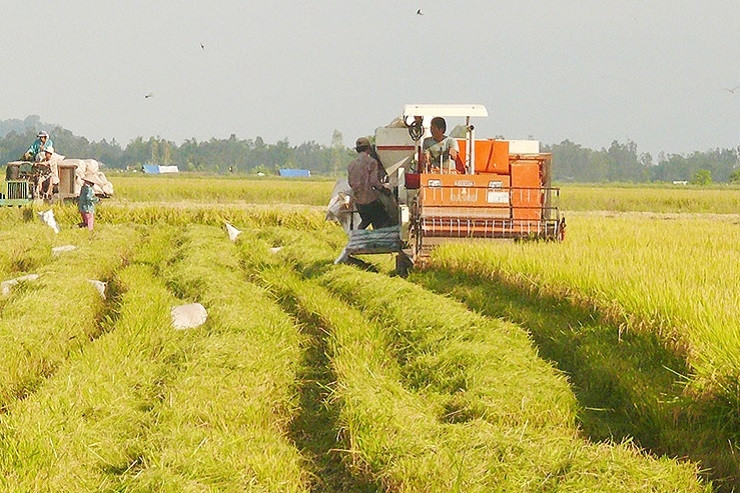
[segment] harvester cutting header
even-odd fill
[[[356,229],[354,193],[346,188],[343,195],[336,188],[328,216],[349,220],[350,241],[338,262],[347,261],[351,254],[399,252],[397,267],[403,273],[410,257],[415,263],[427,255],[432,247],[446,241],[465,239],[530,239],[563,240],[565,223],[555,202],[559,195],[559,189],[551,187],[552,154],[540,152],[540,141],[529,140],[476,139],[472,118],[489,116],[485,106],[476,104],[448,104],[432,105],[410,104],[404,106],[402,116],[375,130],[375,149],[371,154],[380,164],[380,175],[387,175],[384,195],[380,199],[391,219],[390,224],[372,231]],[[464,118],[464,138],[453,139],[444,135],[447,118]]]

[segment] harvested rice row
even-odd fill
[[[177,263],[167,272],[171,287],[180,295],[205,304],[209,314],[207,325],[193,329],[187,358],[178,369],[178,375],[166,386],[162,400],[155,409],[157,422],[144,439],[141,452],[143,467],[128,472],[123,483],[127,489],[187,491],[210,489],[222,491],[303,491],[307,490],[307,479],[299,452],[286,438],[286,428],[296,407],[295,382],[301,336],[292,321],[263,290],[245,282],[238,265],[235,247],[220,229],[193,225],[186,230],[176,252]]]
[[[348,443],[337,444],[347,452],[347,460],[355,474],[372,476],[387,491],[490,491],[496,483],[494,472],[485,470],[487,466],[501,461],[500,450],[483,446],[477,433],[479,426],[489,427],[482,421],[466,427],[453,427],[438,419],[444,408],[437,402],[425,398],[403,384],[402,369],[395,358],[386,328],[371,321],[314,282],[302,279],[267,250],[267,245],[287,241],[293,234],[273,231],[262,237],[274,236],[266,246],[257,239],[240,244],[243,258],[249,267],[261,269],[261,280],[281,298],[284,305],[302,319],[316,319],[315,323],[327,331],[330,360],[338,382],[333,387],[333,398],[327,405],[340,405],[337,433]]]
[[[264,280],[302,318],[315,317],[329,334],[330,357],[337,381],[333,389],[333,405],[340,405],[340,430],[347,444],[337,446],[346,449],[347,460],[357,474],[368,474],[389,491],[464,491],[475,491],[474,486],[487,484],[486,479],[478,477],[481,455],[487,451],[480,448],[474,451],[475,458],[459,456],[452,442],[454,438],[438,420],[439,406],[422,398],[402,385],[399,365],[388,352],[389,343],[382,328],[363,317],[361,313],[348,307],[314,282],[301,281],[294,273],[277,269],[263,272]]]
[[[395,357],[402,363],[402,376],[406,385],[441,402],[448,411],[444,418],[452,421],[479,418],[504,425],[574,428],[576,401],[566,379],[537,355],[526,332],[512,324],[479,316],[458,304],[399,280],[363,273],[348,267],[341,267],[328,272],[319,279],[321,284],[359,308],[369,317],[379,317],[381,323],[393,325]]]
[[[38,270],[38,280],[16,288],[4,308],[0,322],[0,381],[0,407],[5,408],[16,399],[22,398],[29,394],[73,352],[87,345],[91,339],[99,335],[101,327],[97,320],[104,315],[104,301],[89,279],[104,280],[109,278],[139,240],[139,235],[133,227],[109,226],[100,228],[92,238],[87,231],[78,230],[70,233],[69,239],[78,247]]]
[[[72,358],[32,396],[11,406],[0,427],[0,476],[4,490],[19,491],[88,491],[112,489],[119,483],[119,474],[141,468],[141,440],[157,417],[151,410],[162,397],[162,385],[182,355],[179,347],[190,335],[172,330],[169,311],[175,300],[162,284],[154,278],[151,267],[142,265],[132,265],[117,273],[117,281],[123,291],[119,315],[112,330],[87,346],[83,352]]]
[[[370,468],[399,490],[476,491],[564,488],[570,491],[705,491],[711,488],[697,479],[697,468],[692,464],[679,464],[671,460],[646,457],[629,445],[592,445],[579,438],[573,425],[574,399],[559,377],[535,355],[527,338],[515,327],[471,314],[458,304],[397,279],[390,279],[342,267],[334,268],[317,280],[361,308],[364,316],[378,317],[385,341],[375,345],[387,347],[383,363],[369,363],[383,358],[374,353],[363,360],[357,352],[377,336],[368,336],[367,322],[340,311],[342,306],[327,295],[303,309],[319,315],[335,335],[341,330],[359,332],[347,360],[356,366],[358,374],[365,376],[365,382],[350,385],[340,380],[338,388],[354,449],[359,451]],[[285,247],[283,258],[313,270],[329,252],[317,245],[312,252]],[[438,463],[443,471],[456,471],[455,483],[424,465],[424,446],[418,440],[439,452]],[[415,459],[408,462],[425,471],[421,478],[408,476],[412,473],[392,461],[399,456],[398,446]],[[364,402],[353,415],[343,392],[352,392],[356,385],[361,390],[352,397],[359,399],[380,395],[380,402]],[[425,415],[393,421],[400,409],[393,397],[403,393],[405,406]],[[397,387],[395,392],[383,392],[377,388],[368,388],[369,380],[384,382],[389,375]],[[306,288],[299,296],[293,286],[293,297],[319,297],[317,287]],[[448,450],[463,466],[443,462],[444,450]],[[333,359],[337,375],[348,375],[338,364],[339,354]],[[273,286],[280,285],[279,274],[268,279]],[[385,432],[395,439],[383,441]],[[393,409],[390,417],[382,409]],[[420,423],[420,428],[412,427],[411,423]]]
[[[32,224],[20,224],[12,226],[3,227],[0,231],[0,281],[19,276],[39,267],[51,259],[51,250],[54,233],[48,226],[37,223]]]

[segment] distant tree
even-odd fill
[[[161,165],[172,165],[172,143],[165,141],[160,142],[161,156]]]
[[[711,171],[707,169],[700,169],[693,173],[690,182],[691,184],[702,185],[708,185],[712,183]]]
[[[150,137],[148,144],[149,149],[150,161],[153,164],[159,164],[159,138],[155,139],[154,137]]]
[[[253,168],[252,167],[251,173],[256,174],[263,173],[261,174],[268,175],[274,175],[275,171],[274,170],[269,168],[263,164],[258,165]]]
[[[339,175],[342,168],[344,164],[342,158],[342,151],[344,148],[343,140],[343,136],[340,131],[335,129],[332,135],[331,143],[332,157],[332,168],[331,173],[335,176]]]
[[[737,168],[733,171],[732,172],[729,177],[729,181],[732,183],[740,183],[740,167],[738,168]]]
[[[130,166],[137,168],[149,161],[149,150],[141,135],[130,142],[126,147],[124,151],[123,167]]]

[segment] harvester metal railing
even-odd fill
[[[554,197],[558,199],[560,189],[551,187],[496,187],[474,186],[431,186],[427,185],[422,187],[417,220],[421,235],[429,237],[481,238],[510,238],[531,237],[560,238],[561,218],[559,207],[550,205]],[[491,193],[499,192],[498,196],[484,195]],[[534,214],[525,211],[536,211]]]

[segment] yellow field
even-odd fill
[[[94,233],[78,229],[75,206],[57,204],[53,209],[63,231],[57,236],[28,209],[0,210],[0,270],[3,280],[38,272],[39,280],[18,285],[0,301],[0,326],[5,328],[4,370],[0,372],[0,402],[5,412],[0,432],[0,484],[8,491],[173,490],[252,491],[707,491],[737,487],[740,468],[734,460],[739,432],[735,381],[740,377],[740,297],[736,282],[740,252],[740,218],[723,212],[734,199],[715,195],[725,191],[687,190],[689,215],[672,190],[565,187],[562,193],[569,229],[565,243],[449,244],[435,251],[430,267],[407,280],[387,275],[388,256],[367,258],[381,270],[374,273],[332,264],[347,238],[340,228],[323,220],[333,182],[183,177],[112,177],[117,197],[99,203]],[[168,313],[173,305],[201,302],[210,314],[205,326],[188,331],[173,331]],[[88,282],[92,277],[109,283],[103,300]],[[244,232],[233,243],[223,229],[226,220]],[[50,248],[69,243],[78,249],[54,256]],[[613,212],[575,212],[588,205]]]

